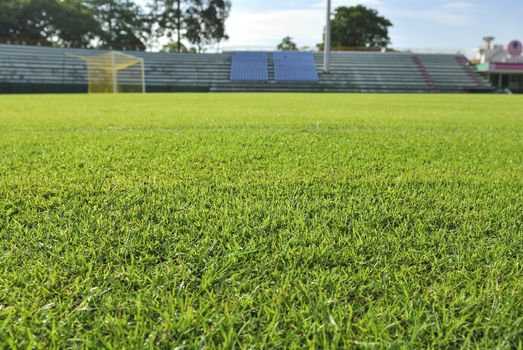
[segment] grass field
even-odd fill
[[[77,96],[0,96],[0,348],[215,348],[472,348],[523,349],[523,96],[450,95],[184,94]]]

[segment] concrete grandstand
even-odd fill
[[[140,52],[125,52],[145,61],[146,92],[433,92],[488,92],[493,90],[491,83],[479,74],[464,56],[448,54],[420,54],[400,52],[332,52],[330,73],[324,73],[322,53],[270,52],[247,53],[231,52],[208,54],[183,54]],[[14,93],[87,92],[87,70],[85,62],[75,57],[79,55],[86,56],[100,54],[103,50],[72,49],[14,45],[0,45],[0,93]]]

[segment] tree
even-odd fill
[[[144,50],[148,44],[152,44],[151,39],[168,38],[170,44],[167,50],[173,50],[172,43],[175,42],[175,52],[193,50],[187,48],[194,45],[199,52],[210,45],[226,39],[225,22],[229,14],[231,5],[230,0],[144,0],[150,4],[147,12],[133,0],[0,0],[0,41],[22,44],[61,45],[73,47],[95,47],[121,49],[135,49]]]
[[[152,24],[156,26],[154,31],[157,38],[166,37],[170,40],[169,48],[170,52],[182,52],[185,46],[182,44],[183,32],[185,28],[185,21],[187,6],[187,0],[153,0],[151,6],[151,18]],[[174,43],[172,38],[176,38]]]
[[[388,30],[393,25],[387,18],[380,16],[376,10],[360,5],[350,7],[338,7],[335,11],[334,19],[332,21],[332,36],[331,41],[333,47],[355,47],[378,48],[385,48],[390,44],[390,40]],[[318,45],[321,50],[323,47],[323,43]]]
[[[20,21],[19,23],[21,8],[19,1],[13,0],[4,0],[0,2],[0,40],[5,41],[9,40],[11,41],[15,41],[19,34],[20,30]]]
[[[96,35],[98,31],[98,26],[91,13],[81,0],[7,0],[0,3],[0,37],[4,41],[21,44],[22,43],[46,45],[62,44],[75,47],[88,46]]]
[[[179,44],[177,42],[173,42],[163,46],[161,52],[178,53],[196,53],[197,49],[193,47],[186,47],[183,43]]]
[[[189,4],[185,20],[185,33],[184,37],[192,44],[197,46],[199,53],[206,47],[219,42],[228,38],[225,29],[225,21],[228,17],[230,12],[231,4],[230,0],[188,0]]]
[[[89,44],[97,33],[97,24],[89,10],[83,4],[82,0],[5,0],[0,3],[0,37],[4,41],[8,41],[19,44],[23,43],[49,45],[60,43],[69,46],[85,46]]]
[[[277,47],[278,50],[283,51],[296,51],[298,50],[297,46],[293,41],[293,40],[290,36],[286,36],[286,37],[282,39],[282,41]]]
[[[6,0],[0,2],[0,35],[3,40],[8,40],[14,43],[22,43],[51,45],[53,33],[52,16],[56,9],[54,0]]]
[[[140,6],[130,0],[88,0],[89,7],[100,26],[100,31],[98,34],[99,46],[103,48],[132,49],[145,50],[146,46],[145,44],[148,34],[148,21]]]
[[[92,45],[94,40],[101,31],[101,28],[99,24],[95,19],[90,9],[86,6],[82,0],[62,0],[57,8],[57,10],[53,19],[56,35],[61,43],[62,44],[69,47],[88,47]]]

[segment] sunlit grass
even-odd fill
[[[122,348],[306,347],[329,348],[523,348],[523,96],[452,95],[184,94],[159,95],[39,96],[0,96],[0,347],[24,348],[105,347]]]

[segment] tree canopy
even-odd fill
[[[354,47],[377,48],[385,48],[390,44],[389,29],[393,25],[391,21],[384,17],[379,15],[378,11],[362,5],[347,7],[344,6],[336,8],[332,22],[332,32],[331,41],[333,47]],[[320,44],[319,47],[322,48],[324,44]]]
[[[283,51],[294,51],[298,50],[298,48],[296,44],[290,36],[287,36],[283,38],[281,42],[277,47],[278,50]]]
[[[225,22],[229,15],[231,6],[230,0],[148,0],[139,5],[133,0],[0,0],[0,42],[23,43],[45,45],[61,45],[75,47],[90,47],[143,50],[161,40],[169,40],[168,47],[172,50],[174,41],[175,51],[190,51],[189,45],[194,45],[198,51],[226,39]]]
[[[80,46],[87,45],[94,37],[99,30],[96,22],[87,8],[80,0],[1,0],[0,5],[0,40],[16,43],[22,43],[50,45],[54,43],[60,43],[65,45]]]
[[[186,27],[185,37],[189,42],[197,47],[199,52],[204,48],[228,38],[225,29],[225,21],[229,14],[231,5],[230,0],[189,0],[190,5],[187,13],[187,17],[185,21]]]
[[[99,47],[106,48],[123,48],[145,50],[145,40],[147,30],[145,16],[141,8],[130,0],[87,0],[86,2],[93,16],[100,27],[97,38]]]

